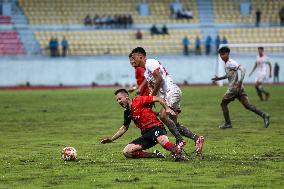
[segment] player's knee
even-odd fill
[[[127,158],[133,157],[131,155],[131,152],[127,149],[125,148],[123,151],[123,155]]]

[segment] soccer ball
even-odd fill
[[[62,151],[61,156],[64,161],[73,161],[77,160],[77,152],[75,148],[71,147],[65,147]]]

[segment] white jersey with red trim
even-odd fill
[[[240,64],[239,64],[235,61],[233,59],[229,59],[226,63],[225,61],[225,72],[228,79],[228,84],[229,88],[235,88],[237,86],[238,82],[238,73],[237,71],[240,66]]]
[[[153,72],[158,69],[160,73],[163,80],[161,84],[161,87],[159,91],[162,94],[159,94],[164,96],[164,95],[171,90],[177,87],[178,87],[173,81],[173,80],[170,76],[166,70],[161,64],[158,60],[154,59],[147,59],[146,62],[145,67],[145,71],[144,75],[151,89],[153,89],[154,86],[156,82],[156,80],[153,75]]]

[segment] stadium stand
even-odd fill
[[[14,31],[1,31],[0,34],[0,55],[21,55],[25,54],[25,51],[22,45],[22,43],[19,37],[18,32]]]
[[[82,24],[85,16],[89,14],[92,18],[96,15],[113,15],[128,14],[133,15],[134,23],[143,24],[154,23],[158,24],[179,23],[199,23],[198,15],[198,11],[197,2],[194,0],[180,0],[184,7],[189,8],[193,11],[194,17],[193,19],[174,19],[170,18],[170,10],[169,6],[172,0],[150,0],[148,1],[151,11],[151,16],[142,16],[138,15],[136,8],[140,1],[138,0],[130,0],[126,1],[116,0],[81,0],[83,1],[71,0],[67,1],[61,0],[20,0],[19,3],[28,18],[30,24]]]
[[[70,47],[70,54],[75,55],[89,55],[112,54],[128,54],[130,50],[137,46],[142,46],[146,48],[151,54],[178,54],[182,53],[182,38],[186,35],[191,41],[193,43],[196,36],[198,36],[202,39],[201,33],[199,29],[194,29],[186,30],[180,29],[170,30],[170,35],[156,35],[152,36],[148,30],[142,30],[143,34],[143,39],[138,41],[135,37],[136,30],[115,30],[81,31],[40,31],[35,33],[36,37],[40,44],[42,51],[48,54],[48,47],[49,41],[52,36],[57,37],[60,41],[64,36],[68,39]],[[191,45],[191,49],[193,48]]]
[[[242,43],[284,43],[284,28],[276,27],[271,27],[267,28],[232,28],[220,29],[219,32],[221,37],[226,35],[226,37],[230,43],[237,43],[235,44]],[[248,48],[244,47],[241,47],[237,50],[246,52],[249,51],[255,51],[255,49]],[[277,49],[273,48],[274,51],[283,51],[283,47],[278,47]],[[273,50],[268,47],[267,50]]]
[[[246,16],[240,14],[240,6],[241,0],[232,0],[228,1],[218,0],[213,0],[213,8],[214,12],[215,22],[220,23],[251,23],[255,22],[255,17],[256,17],[255,13],[258,8],[262,13],[261,16],[261,22],[268,23],[279,23],[279,17],[278,13],[280,9],[284,6],[284,1],[282,0],[275,0],[271,1],[263,0],[251,0],[251,9],[250,14]]]

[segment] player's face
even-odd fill
[[[220,53],[220,56],[222,60],[226,62],[229,58],[229,53]]]
[[[262,56],[264,51],[262,49],[258,49],[258,52],[260,56]]]
[[[130,64],[133,65],[131,66],[135,68],[136,66],[135,67],[135,62],[133,58],[131,57],[129,57]]]
[[[129,106],[129,104],[128,99],[129,101],[129,96],[127,94],[123,93],[118,93],[116,96],[116,101],[124,108],[128,108]]]
[[[138,53],[133,53],[131,58],[133,58],[134,63],[135,67],[140,66],[144,59],[143,60],[143,55],[142,55]]]

